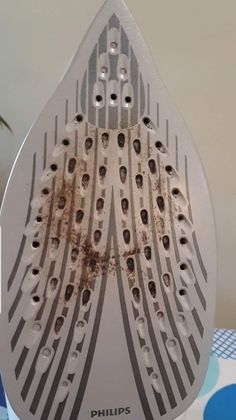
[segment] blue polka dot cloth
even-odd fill
[[[209,364],[204,383],[198,397],[190,408],[176,420],[236,420],[236,330],[216,329],[214,335],[212,354],[210,358]],[[3,387],[0,378],[0,420],[12,420],[10,415],[8,415]]]

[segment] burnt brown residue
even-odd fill
[[[165,219],[163,217],[155,216],[154,215],[154,220],[156,228],[157,233],[161,236],[163,236],[165,233]]]
[[[109,268],[110,264],[110,255],[106,253],[102,254],[98,251],[94,249],[92,244],[87,241],[83,241],[85,242],[81,245],[82,261],[83,265],[86,269],[86,272],[80,281],[79,288],[80,292],[86,287],[91,287],[91,285],[96,279],[100,275],[106,273]]]
[[[125,258],[138,254],[140,254],[141,251],[140,248],[136,247],[138,248],[134,248],[128,251],[126,251],[121,255]]]
[[[91,262],[91,260],[98,261],[99,257],[99,252],[93,249],[93,248],[92,244],[86,241],[85,241],[81,247],[81,249],[83,256],[83,261],[84,265],[89,266]]]
[[[71,202],[71,198],[73,193],[73,186],[71,183],[64,180],[62,186],[56,188],[55,194],[53,200],[55,204],[53,210],[51,228],[51,232],[59,232],[58,231],[58,226],[60,223],[58,225],[58,213],[57,215],[58,210],[62,211],[62,226],[63,224],[60,234],[60,239],[64,238],[66,234],[68,221],[70,216],[70,207],[69,203]],[[56,233],[54,234],[56,237]]]
[[[77,248],[73,248],[71,252],[71,262],[74,264],[76,261],[78,257],[79,253],[79,249]]]
[[[51,239],[51,246],[53,250],[57,250],[59,248],[60,242],[59,238],[55,237],[54,237],[52,238]]]
[[[102,254],[93,247],[92,243],[85,240],[81,246],[82,263],[84,268],[83,276],[79,279],[78,288],[78,292],[82,292],[86,289],[90,289],[93,290],[96,282],[96,280],[99,276],[114,272],[120,264],[120,257],[126,259],[127,267],[126,269],[128,277],[132,284],[133,284],[135,280],[134,275],[134,259],[131,257],[141,253],[140,248],[134,248],[128,251],[126,251],[116,257],[107,253],[106,252]],[[120,267],[121,271],[124,268]]]
[[[142,241],[145,246],[148,242],[147,233],[144,231],[142,231]]]

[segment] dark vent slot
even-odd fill
[[[103,210],[104,206],[104,200],[101,198],[97,200],[96,207],[97,211],[100,212]]]
[[[157,204],[160,211],[160,212],[164,212],[165,208],[165,204],[164,199],[162,196],[158,196],[157,199]]]
[[[132,258],[128,258],[127,261],[127,267],[130,272],[134,272],[135,268],[134,259]]]
[[[59,210],[63,210],[65,208],[66,204],[66,198],[64,197],[60,197],[58,203],[58,208]]]
[[[140,291],[139,289],[135,287],[135,288],[132,289],[132,292],[135,303],[138,303],[139,305],[140,301]]]
[[[169,274],[167,273],[163,275],[163,282],[165,286],[165,287],[170,288],[171,284],[171,278]]]
[[[157,141],[155,145],[159,152],[164,154],[166,153],[166,149],[162,142],[158,141]]]
[[[146,258],[149,262],[150,259],[151,261],[152,255],[151,247],[147,246],[144,248],[144,253]]]
[[[54,330],[57,335],[60,331],[64,323],[64,318],[62,317],[58,317],[56,320]]]
[[[140,154],[141,152],[141,145],[140,140],[136,139],[135,141],[134,139],[133,145],[134,149],[137,154]]]
[[[107,171],[105,166],[101,166],[99,169],[99,176],[101,177],[102,181],[106,175],[106,173]]]
[[[68,172],[69,174],[73,174],[75,170],[76,165],[76,161],[77,162],[75,158],[71,158],[68,163]]]
[[[52,172],[56,172],[58,168],[59,167],[55,164],[51,164],[50,168]]]
[[[66,147],[69,146],[70,143],[69,139],[66,138],[62,140],[62,144]]]
[[[148,287],[151,295],[154,300],[156,297],[156,293],[157,295],[156,290],[156,286],[155,282],[151,281],[150,283],[149,281]]]
[[[90,179],[90,176],[88,174],[84,174],[82,178],[82,185],[85,190],[87,187],[88,187]]]
[[[122,166],[120,169],[120,178],[122,183],[125,183],[127,176],[127,171],[126,167]]]
[[[98,244],[99,243],[101,239],[102,233],[100,230],[96,230],[94,233],[94,240],[95,244]]]
[[[33,250],[34,249],[38,249],[40,246],[40,242],[36,240],[35,239],[32,243]]]
[[[84,290],[82,297],[82,302],[83,306],[85,306],[89,303],[91,294],[90,290],[86,289],[87,290]]]
[[[72,285],[67,285],[65,293],[65,301],[68,302],[71,298],[73,294],[74,290],[74,286]]]
[[[163,246],[165,249],[165,250],[169,250],[170,244],[170,240],[168,235],[164,235],[166,236],[163,236],[162,240]]]
[[[121,204],[122,210],[124,214],[127,214],[129,207],[129,203],[127,199],[125,197],[123,200],[122,198]]]
[[[125,229],[123,233],[124,241],[127,245],[128,244],[130,243],[130,231],[126,229],[126,231]]]
[[[123,148],[125,145],[125,135],[122,133],[121,132],[118,136],[118,143],[119,147]]]
[[[102,136],[102,143],[104,148],[106,149],[108,147],[109,141],[109,134],[107,133],[103,133]]]
[[[82,210],[78,210],[76,214],[76,223],[80,224],[82,221],[84,216],[84,212]]]
[[[60,281],[56,278],[54,277],[52,278],[51,278],[49,283],[49,287],[52,292],[55,291],[59,282]]]
[[[136,177],[136,180],[137,188],[142,188],[143,186],[143,179],[142,175],[138,174]]]
[[[92,148],[93,142],[92,138],[88,137],[85,142],[85,149],[87,152]]]
[[[152,159],[148,161],[149,168],[151,173],[154,174],[156,173],[156,164],[154,160]]]
[[[77,114],[75,117],[75,122],[80,123],[83,121],[83,115],[81,114]]]
[[[142,211],[141,209],[140,215],[141,213],[141,218],[144,225],[147,225],[148,223],[148,214],[147,210],[143,209]]]

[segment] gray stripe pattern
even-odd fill
[[[25,246],[26,242],[26,237],[24,234],[23,236],[19,250],[16,260],[14,264],[13,269],[10,276],[8,280],[8,291],[10,290],[12,286],[21,261]],[[29,222],[31,215],[31,201],[33,197],[35,184],[36,163],[36,154],[34,154],[33,159],[33,166],[32,170],[31,187],[29,201],[28,210],[25,225],[26,226]]]

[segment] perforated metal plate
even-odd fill
[[[170,100],[150,59],[145,45],[127,8],[121,1],[109,0],[98,14],[64,78],[27,137],[15,163],[7,189],[1,215],[3,246],[3,270],[0,360],[6,391],[16,413],[23,420],[113,418],[140,420],[173,419],[188,407],[196,396],[204,378],[211,344],[215,297],[216,257],[213,219],[208,190],[202,167],[188,132]]]

